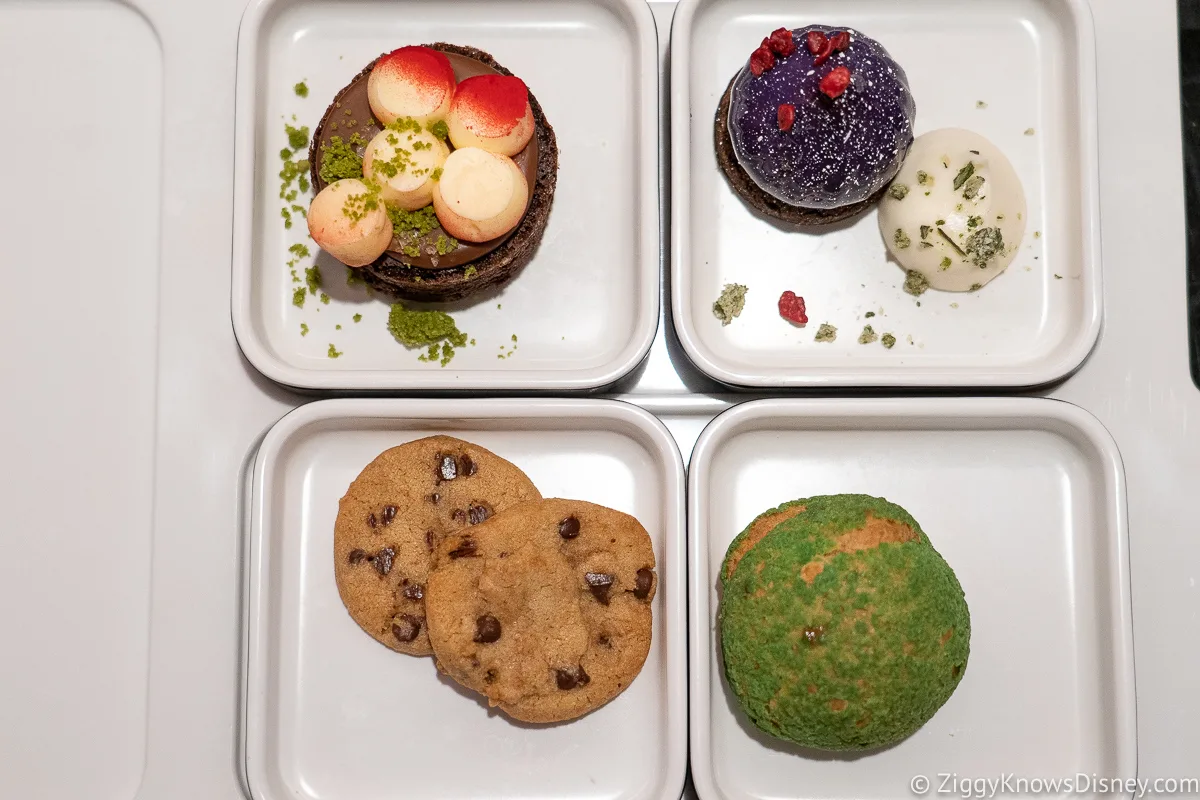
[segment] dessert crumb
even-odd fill
[[[361,313],[355,313],[352,318],[354,323],[358,323],[362,320],[362,316]]]
[[[302,98],[306,98],[309,94],[309,90],[305,82],[302,81],[295,84],[293,88],[296,95]]]
[[[893,348],[896,343],[896,339],[894,335],[890,333],[885,333],[881,338],[882,345],[887,349]]]
[[[339,351],[335,348],[334,344],[330,343],[328,347],[327,356],[328,358],[333,359],[339,358],[343,353]]]
[[[815,342],[831,343],[835,341],[837,336],[837,328],[827,323],[822,323],[819,327],[814,339]]]
[[[719,297],[713,304],[713,313],[721,322],[722,326],[727,326],[742,313],[745,303],[745,296],[748,291],[746,285],[736,284],[725,284]]]
[[[988,108],[988,104],[984,101],[980,100],[976,102],[976,108],[982,110]]]
[[[309,331],[309,326],[305,323],[300,323],[300,332],[302,337],[307,335]]]
[[[871,325],[865,325],[858,339],[859,344],[865,345],[870,344],[878,340],[880,338]]]
[[[1026,136],[1034,136],[1035,134],[1035,129],[1032,127],[1025,129],[1024,134]]]

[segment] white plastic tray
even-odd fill
[[[907,798],[926,793],[909,787],[918,774],[929,778],[928,795],[937,797],[941,773],[966,778],[1124,776],[1136,775],[1135,703],[1124,475],[1115,443],[1096,419],[1074,406],[1055,401],[1015,398],[979,400],[763,400],[740,405],[718,417],[701,435],[692,454],[689,487],[690,732],[692,777],[701,800],[757,800],[761,798]],[[756,515],[789,499],[844,492],[881,495],[909,509],[959,576],[972,614],[971,658],[964,679],[946,705],[916,734],[892,748],[860,758],[810,753],[758,733],[737,708],[724,683],[715,646],[716,576],[729,543]]]
[[[682,791],[686,765],[686,711],[684,477],[679,451],[667,430],[649,413],[626,403],[598,400],[328,400],[301,407],[276,424],[262,442],[255,465],[248,551],[244,724],[245,777],[254,800],[418,798],[626,798],[630,800],[676,800]],[[362,633],[344,610],[332,576],[332,532],[338,501],[361,468],[388,446],[435,433],[455,435],[483,445],[520,466],[547,497],[571,497],[600,503],[636,515],[652,535],[661,587],[654,601],[654,638],[648,660],[633,684],[609,705],[572,723],[547,726],[514,723],[439,677],[431,658],[402,657]]]
[[[681,0],[674,16],[671,42],[672,310],[681,345],[699,368],[718,381],[739,386],[1027,386],[1056,381],[1076,369],[1092,349],[1101,325],[1100,242],[1095,58],[1092,19],[1085,0],[992,0],[970,4],[948,0],[815,0],[799,4],[785,0]],[[1009,156],[1024,184],[1029,206],[1026,239],[1009,270],[977,293],[927,292],[918,299],[902,292],[904,272],[887,258],[874,211],[823,234],[803,233],[758,217],[732,192],[715,162],[712,130],[718,99],[757,43],[775,27],[819,23],[851,26],[879,40],[906,70],[917,104],[916,134],[944,127],[966,127],[987,136]],[[726,282],[749,286],[746,309],[731,325],[723,328],[710,309]],[[784,289],[805,297],[810,324],[799,330],[780,318],[775,305]],[[899,341],[892,350],[856,342],[868,321],[878,333],[892,332]],[[825,321],[839,328],[836,343],[814,343],[816,328]]]
[[[322,389],[588,389],[609,385],[636,367],[654,340],[659,313],[658,108],[657,43],[652,13],[641,0],[367,0],[353,4],[320,0],[254,0],[242,20],[238,48],[232,315],[238,341],[249,362],[271,379],[295,387]],[[279,214],[279,152],[287,143],[283,124],[293,116],[313,130],[335,93],[377,55],[405,44],[444,41],[482,48],[527,82],[556,131],[560,152],[559,180],[550,220],[536,257],[507,287],[443,307],[478,344],[461,349],[447,367],[421,362],[393,339],[386,327],[388,302],[345,283],[345,268],[316,249],[300,216],[287,231]],[[313,253],[298,270],[319,262],[331,302],[326,306],[310,295],[303,309],[293,306],[288,246],[304,242]],[[303,79],[309,88],[308,98],[297,98],[292,86]],[[343,355],[328,358],[330,343]]]

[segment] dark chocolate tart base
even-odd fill
[[[887,190],[886,186],[864,201],[828,210],[803,208],[789,205],[772,196],[758,186],[738,161],[728,129],[728,117],[735,74],[719,102],[714,123],[714,138],[717,161],[734,191],[751,207],[768,217],[799,226],[820,226],[831,225],[855,217],[871,208],[879,201]]]
[[[530,188],[529,206],[517,227],[500,246],[474,260],[455,267],[430,269],[407,265],[389,253],[361,268],[360,274],[368,286],[397,298],[423,302],[446,302],[459,300],[490,288],[501,286],[514,278],[533,257],[540,243],[548,222],[557,182],[558,154],[556,136],[536,98],[530,91],[529,100],[534,119],[538,148],[536,181]],[[425,46],[448,53],[456,54],[482,62],[503,75],[513,75],[489,54],[475,48],[439,42]],[[323,119],[312,139],[314,149],[322,137]],[[314,173],[319,162],[316,152],[309,154]],[[374,66],[374,61],[363,70],[367,74]]]

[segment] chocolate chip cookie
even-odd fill
[[[446,535],[481,523],[498,511],[523,502],[540,499],[540,493],[519,468],[482,447],[448,436],[433,436],[391,448],[374,459],[351,484],[340,503],[334,534],[334,570],[339,593],[352,618],[370,635],[393,650],[413,655],[432,654],[426,627],[425,586],[434,550]]]
[[[518,505],[499,513],[478,527],[448,535],[438,546],[438,557],[426,587],[429,636],[441,669],[460,683],[487,696],[490,702],[518,720],[542,723],[574,719],[605,704],[626,688],[640,671],[648,653],[652,634],[652,603],[657,587],[654,552],[648,532],[634,517],[583,501],[548,499]]]

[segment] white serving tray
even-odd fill
[[[650,10],[641,0],[369,0],[352,4],[323,0],[253,0],[243,18],[238,42],[232,313],[236,337],[248,360],[267,377],[295,388],[359,390],[516,389],[566,390],[591,389],[611,384],[637,367],[652,343],[659,320],[658,87],[656,30]],[[397,47],[435,41],[472,45],[488,52],[525,81],[544,108],[561,148],[559,178],[551,217],[537,255],[507,287],[438,308],[452,312],[458,326],[478,343],[460,350],[448,366],[422,362],[393,339],[386,327],[389,300],[345,284],[346,268],[315,247],[300,216],[287,231],[280,216],[279,150],[287,145],[284,121],[315,127],[336,92],[376,56]],[[299,273],[316,261],[321,267],[329,305],[310,295],[303,309],[293,306],[288,246],[303,242],[314,255],[300,262]],[[305,79],[309,97],[296,97],[293,85]],[[343,355],[328,358],[330,343]]]
[[[945,773],[965,778],[1111,776],[1136,775],[1136,725],[1125,489],[1121,458],[1111,437],[1095,418],[1075,406],[1047,399],[1003,399],[843,400],[762,400],[739,405],[715,419],[697,440],[690,465],[689,512],[690,743],[692,777],[701,800],[753,800],[784,797],[862,800],[937,795]],[[716,577],[730,541],[758,514],[791,499],[832,493],[865,493],[888,498],[909,510],[959,576],[972,614],[971,657],[963,680],[946,705],[917,733],[894,747],[865,756],[817,754],[758,733],[726,689],[715,645]],[[909,784],[919,774],[932,781],[924,790]]]
[[[1091,351],[1101,326],[1100,246],[1095,45],[1091,14],[1085,0],[995,0],[985,3],[921,0],[899,4],[888,0],[815,0],[799,4],[782,0],[681,0],[675,12],[671,36],[672,308],[676,330],[687,356],[706,374],[726,384],[753,387],[846,386],[1033,386],[1061,379],[1077,368]],[[777,26],[797,27],[818,22],[853,27],[879,40],[907,72],[917,104],[916,134],[944,127],[963,127],[983,133],[1008,155],[1024,183],[1029,207],[1026,237],[1013,266],[978,293],[928,292],[916,299],[902,292],[904,272],[887,257],[874,210],[825,233],[804,233],[758,216],[733,193],[715,162],[712,123],[719,97],[761,39]],[[749,286],[745,312],[726,328],[713,315],[711,306],[727,282]],[[779,317],[775,303],[786,289],[805,297],[810,324],[797,329]],[[893,350],[856,342],[866,323],[899,339]],[[836,343],[814,343],[816,328],[825,321],[839,328]]]
[[[678,449],[664,426],[645,410],[614,400],[327,400],[306,405],[285,416],[265,437],[255,461],[248,541],[243,744],[246,782],[254,800],[423,798],[626,798],[630,800],[677,800],[683,788],[687,755],[684,473]],[[648,660],[633,684],[610,704],[574,722],[549,726],[515,723],[438,676],[432,659],[404,657],[385,648],[361,632],[343,608],[332,576],[332,535],[338,500],[364,465],[389,446],[436,433],[460,436],[490,449],[520,466],[547,497],[570,497],[596,502],[636,515],[653,537],[660,585],[654,604],[654,638]]]

